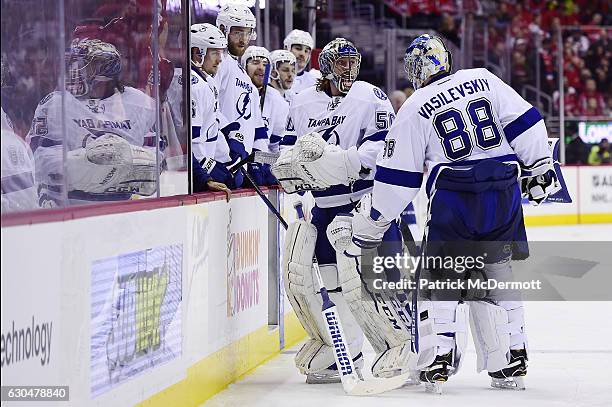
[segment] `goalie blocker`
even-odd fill
[[[271,170],[285,192],[289,194],[309,190],[322,190],[338,184],[348,185],[360,178],[361,164],[357,148],[353,147],[345,150],[336,145],[329,144],[316,132],[312,132],[297,139],[296,143],[292,148],[282,151],[277,161],[272,165]]]

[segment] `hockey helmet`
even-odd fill
[[[200,56],[204,58],[208,49],[208,48],[221,49],[227,48],[227,38],[218,28],[211,24],[204,23],[202,24],[193,24],[190,29],[191,43],[192,48],[198,48]],[[203,63],[203,58],[199,63],[193,60],[190,61],[197,67],[202,67]]]
[[[245,69],[250,59],[265,59],[266,63],[270,63],[270,52],[266,48],[258,46],[249,46],[244,53],[240,59],[242,67]]]
[[[226,38],[229,34],[232,27],[240,27],[251,28],[252,30],[249,40],[254,41],[258,37],[255,30],[256,26],[256,19],[252,12],[247,6],[239,4],[226,4],[219,12],[216,19],[216,26],[220,29],[222,25],[224,25]]]

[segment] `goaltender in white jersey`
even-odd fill
[[[356,81],[345,95],[332,96],[313,87],[307,89],[297,95],[291,104],[285,134],[280,147],[293,146],[299,137],[317,131],[327,143],[338,146],[345,150],[356,150],[354,156],[361,175],[350,185],[335,185],[322,191],[312,191],[317,206],[324,208],[333,207],[358,202],[362,196],[371,190],[377,154],[381,151],[385,136],[395,116],[393,109],[385,93],[378,88],[366,82]]]
[[[371,207],[347,217],[340,215],[331,223],[328,234],[337,236],[335,249],[358,256],[362,248],[373,248],[383,242],[387,228],[417,194],[427,169],[428,214],[423,252],[426,257],[469,256],[486,258],[481,267],[473,267],[470,273],[481,273],[485,279],[504,280],[512,277],[511,260],[527,258],[528,253],[521,201],[522,193],[537,205],[560,188],[560,177],[556,174],[543,119],[539,112],[505,83],[485,69],[467,69],[451,74],[451,55],[441,39],[425,34],[416,38],[406,50],[405,69],[416,91],[399,110],[397,119],[387,135],[385,149],[378,158]],[[524,389],[523,377],[527,372],[527,343],[523,306],[519,292],[498,289],[479,292],[455,290],[427,290],[418,296],[415,350],[419,352],[420,379],[430,391],[441,392],[441,384],[458,371],[465,353],[467,334],[467,306],[477,355],[477,371],[487,370],[495,388]],[[431,275],[436,283],[451,279],[469,279],[460,269],[445,265],[424,268],[425,276]],[[346,223],[352,232],[351,240],[341,233]],[[421,280],[418,270],[415,280]]]
[[[283,268],[287,295],[310,339],[296,355],[295,362],[300,372],[306,375],[308,384],[338,380],[338,370],[334,364],[333,349],[321,315],[321,300],[313,284],[311,267],[314,252],[320,266],[321,275],[332,300],[336,304],[356,368],[360,369],[363,364],[361,352],[364,333],[377,354],[371,370],[376,377],[388,377],[412,371],[410,319],[406,312],[407,296],[380,296],[371,294],[369,299],[363,298],[360,264],[353,259],[336,253],[326,235],[326,228],[335,216],[352,211],[360,198],[372,188],[376,159],[383,147],[386,134],[394,118],[393,108],[385,93],[369,83],[357,81],[361,56],[353,44],[342,38],[337,38],[325,46],[319,56],[319,63],[323,77],[316,85],[297,94],[291,104],[280,157],[271,170],[287,194],[311,189],[315,200],[310,223],[300,220],[289,225],[287,233]],[[402,239],[398,226],[395,222],[385,236],[387,244],[385,250],[390,254],[402,253]],[[390,279],[397,280],[399,271],[391,268],[385,270]]]
[[[65,203],[66,195],[71,203],[130,199],[132,194],[151,196],[156,190],[157,179],[155,117],[153,100],[140,90],[122,85],[119,80],[121,69],[121,57],[113,45],[97,40],[76,40],[72,45],[68,63],[69,69],[66,87],[68,91],[55,91],[44,97],[37,107],[27,139],[33,151],[36,164],[36,176],[42,205],[55,205]],[[67,174],[63,174],[63,148],[67,151]],[[62,97],[65,104],[66,120],[62,118]],[[64,191],[63,175],[67,176],[68,191]]]

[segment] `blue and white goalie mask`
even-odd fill
[[[451,54],[440,38],[426,34],[415,38],[406,51],[404,59],[404,68],[408,75],[408,79],[412,84],[415,90],[420,88],[427,84],[432,77],[451,72],[452,66]]]
[[[361,59],[361,55],[353,44],[349,41],[343,38],[336,38],[324,47],[318,57],[320,71],[323,78],[330,80],[338,89],[342,93],[346,94],[356,80],[359,73]]]
[[[112,81],[117,81],[121,72],[121,57],[114,45],[95,39],[84,39],[82,40],[74,40],[72,43],[66,59],[66,89],[76,97],[80,97],[88,95],[96,85]]]

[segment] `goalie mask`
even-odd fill
[[[440,38],[426,34],[415,38],[406,51],[404,62],[404,68],[412,85],[415,90],[420,88],[429,83],[432,78],[441,75],[450,73],[452,68],[452,60],[450,52]]]
[[[95,39],[73,40],[67,59],[66,78],[66,89],[76,97],[80,97],[88,95],[93,90],[96,85],[109,82],[118,82],[121,71],[121,57],[114,45]]]
[[[218,28],[211,24],[205,23],[201,24],[193,24],[190,29],[191,33],[190,40],[191,38],[191,47],[198,49],[198,54],[201,58],[200,63],[192,59],[191,61],[197,68],[202,68],[207,51],[209,48],[214,49],[225,49],[227,46],[227,41],[226,37]]]
[[[325,46],[322,50],[318,59],[322,77],[331,81],[338,89],[342,93],[347,94],[359,73],[361,59],[361,55],[353,44],[353,43],[343,38],[337,38]]]

